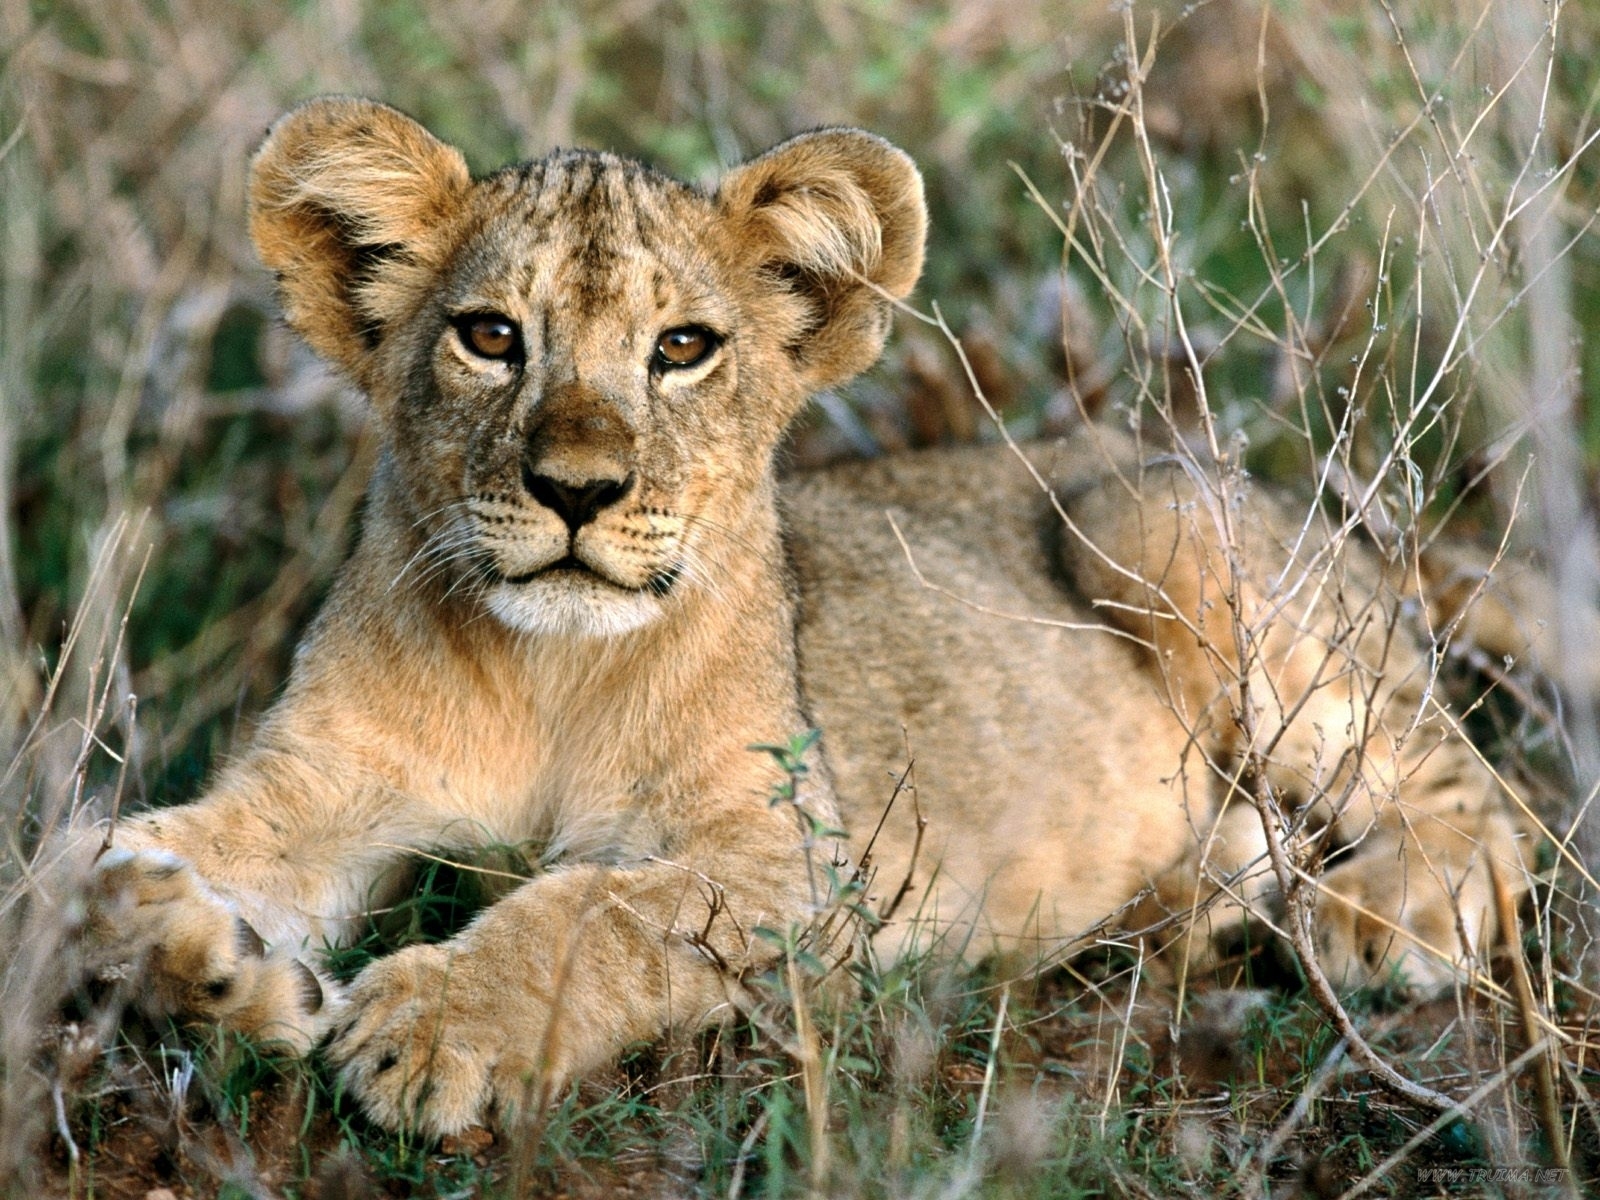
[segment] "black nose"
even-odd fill
[[[632,489],[634,478],[631,473],[622,479],[596,479],[574,484],[561,481],[549,476],[536,473],[530,465],[523,464],[523,484],[529,495],[539,503],[555,512],[573,533],[592,520],[603,509],[623,499]]]

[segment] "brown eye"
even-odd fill
[[[720,344],[720,339],[709,330],[698,326],[685,326],[666,331],[658,340],[655,350],[655,365],[662,369],[675,369],[695,366],[707,359]]]
[[[520,357],[520,340],[518,327],[509,318],[496,314],[477,314],[461,318],[457,325],[459,335],[468,349],[481,357],[499,360],[513,360]]]

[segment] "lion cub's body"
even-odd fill
[[[1256,498],[1241,506],[1107,434],[1028,451],[1051,490],[998,447],[845,467],[779,488],[772,458],[809,394],[850,378],[880,352],[892,298],[908,293],[920,269],[924,220],[919,177],[904,154],[856,130],[807,134],[741,166],[710,194],[609,156],[569,152],[472,180],[459,155],[381,104],[325,99],[276,125],[254,164],[252,231],[297,330],[369,395],[385,442],[359,541],[252,744],[197,802],[126,821],[97,869],[88,943],[96,960],[147,958],[146,1008],[201,1016],[305,1049],[323,1035],[348,1087],[377,1120],[437,1134],[531,1102],[636,1040],[725,1011],[740,975],[773,959],[757,928],[799,928],[830,903],[824,880],[838,847],[816,834],[843,819],[860,857],[909,762],[914,770],[870,851],[882,952],[935,941],[945,953],[1055,953],[1156,885],[1157,905],[1181,912],[1225,885],[1234,918],[1268,894],[1253,809],[1226,799],[1230,765],[1253,748],[1297,819],[1317,806],[1360,850],[1327,875],[1323,944],[1334,968],[1404,962],[1429,979],[1488,927],[1484,854],[1516,862],[1486,771],[1422,706],[1426,660],[1391,621],[1397,603],[1359,553],[1335,561]],[[507,842],[538,844],[549,867],[492,906],[454,940],[381,958],[341,990],[315,970],[320,945],[348,941],[393,894],[408,858]],[[793,806],[771,802],[782,775],[756,744],[784,743],[816,724],[823,751]],[[1262,720],[1253,735],[1229,714],[1244,691]]]
[[[1068,582],[1058,560],[1061,524],[1042,489],[1007,448],[994,446],[855,464],[792,482],[785,503],[802,599],[797,641],[804,689],[859,856],[908,765],[913,768],[873,846],[874,900],[881,910],[911,872],[914,884],[878,941],[897,946],[903,939],[976,958],[996,948],[1044,958],[1115,912],[1195,843],[1174,775],[1187,739],[1135,642],[1114,635]],[[1064,489],[1082,488],[1109,470],[1102,446],[1087,437],[1070,444],[1028,447],[1028,454]],[[916,808],[928,819],[915,863]]]

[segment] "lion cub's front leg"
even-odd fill
[[[84,968],[92,977],[133,979],[128,1000],[147,1015],[210,1022],[304,1054],[322,1037],[340,1007],[339,989],[320,969],[322,950],[347,940],[376,901],[405,847],[435,839],[439,823],[325,746],[300,737],[287,746],[255,750],[226,771],[203,800],[145,814],[117,825],[107,850],[103,828],[78,831],[61,855],[62,879],[75,874],[85,882]]]
[[[656,1037],[667,1026],[700,1024],[726,998],[719,975],[688,944],[689,927],[656,929],[618,889],[653,891],[684,884],[681,874],[669,881],[659,868],[637,870],[578,870],[535,882],[493,907],[478,924],[447,944],[406,948],[371,964],[351,985],[349,1017],[335,1032],[327,1052],[347,1088],[378,1123],[391,1128],[411,1127],[433,1138],[485,1121],[493,1109],[503,1119],[541,1105],[573,1079],[613,1058],[630,1042]],[[682,896],[685,913],[705,909],[691,894]]]
[[[747,845],[743,856],[687,848],[684,859],[696,868],[649,859],[622,866],[579,865],[555,870],[496,903],[462,934],[443,945],[411,947],[372,963],[351,985],[348,1013],[336,1029],[327,1051],[345,1085],[379,1123],[437,1137],[486,1120],[492,1109],[502,1120],[547,1101],[570,1081],[613,1059],[629,1043],[659,1037],[665,1028],[698,1026],[729,999],[730,986],[764,951],[750,936],[758,925],[779,927],[806,914],[803,863],[792,826],[753,806],[735,820]]]
[[[84,964],[90,976],[106,980],[134,977],[139,981],[132,1002],[149,1016],[200,1019],[300,1053],[310,1051],[338,1002],[333,986],[293,953],[270,949],[236,903],[209,886],[188,862],[164,850],[115,847],[98,859],[89,880]]]

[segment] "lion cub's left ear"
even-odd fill
[[[768,320],[813,390],[843,382],[876,361],[887,333],[891,306],[886,296],[898,299],[909,293],[921,271],[927,221],[921,176],[911,158],[888,142],[858,129],[829,129],[802,135],[779,145],[731,172],[718,188],[717,199],[736,255],[798,303],[776,305]]]
[[[404,114],[377,101],[330,96],[305,103],[275,122],[251,165],[250,228],[261,261],[278,274],[287,320],[317,351],[363,386],[370,388],[372,356],[389,326],[404,316],[426,290],[453,245],[453,232],[472,182],[464,157]]]

